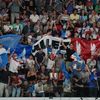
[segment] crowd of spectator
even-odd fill
[[[100,83],[98,85],[98,79],[97,81],[96,75],[100,70],[100,49],[96,52],[95,56],[93,55],[85,61],[82,58],[82,62],[74,61],[70,58],[73,53],[75,52],[73,48],[74,44],[70,44],[70,45],[69,49],[63,42],[61,43],[66,51],[66,55],[64,55],[60,53],[57,55],[50,53],[49,52],[47,56],[44,51],[40,48],[39,49],[35,55],[31,55],[27,58],[23,59],[18,59],[18,57],[16,53],[10,54],[11,53],[8,54],[9,58],[9,62],[6,67],[7,68],[1,69],[0,70],[0,97],[42,97],[47,96],[45,97],[52,96],[59,97],[63,96],[67,97],[78,96],[89,96],[93,97],[98,96],[99,87]],[[95,40],[95,39],[99,40],[100,38],[100,0],[0,0],[0,34],[1,36],[7,34],[19,34],[23,36],[20,42],[23,44],[31,45],[31,46],[37,41],[46,35],[50,35],[55,37],[59,37],[64,39],[71,38],[75,38],[75,37],[88,40]],[[64,74],[61,69],[62,62],[66,62],[66,69],[68,72],[70,76],[70,78],[66,78]],[[0,46],[0,53],[4,48],[2,44],[1,43]]]

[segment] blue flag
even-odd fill
[[[72,54],[71,57],[74,61],[81,61],[81,59],[77,52],[76,52]]]
[[[0,44],[4,45],[4,47],[8,49],[8,48],[13,49],[15,49],[21,38],[21,36],[16,34],[10,34],[6,35],[0,36]]]
[[[26,56],[26,49],[24,48],[22,52],[19,56],[19,58],[22,58]]]
[[[8,57],[7,53],[2,53],[4,54],[0,54],[0,68],[2,68],[6,67],[6,66],[8,62]]]
[[[66,79],[70,79],[70,74],[67,72],[65,63],[63,62],[65,61],[62,61],[61,68],[62,72],[63,72]]]
[[[19,57],[21,57],[25,56],[26,58],[30,56],[32,51],[32,46],[28,45],[18,44],[15,50],[15,51]]]

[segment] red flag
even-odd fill
[[[89,58],[91,55],[95,55],[96,52],[99,48],[100,50],[100,40],[87,40],[78,38],[75,38],[71,39],[71,41],[74,45],[75,47],[73,48],[77,51],[78,51],[77,47],[78,49],[77,44],[77,43],[80,44],[80,50],[81,48],[80,52],[81,50],[80,54],[85,60]]]

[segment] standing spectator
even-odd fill
[[[95,23],[97,18],[97,14],[93,9],[91,13],[89,16],[89,20],[91,24]]]
[[[63,96],[63,89],[62,85],[63,87],[64,76],[63,72],[60,70],[58,73],[58,79],[57,86],[61,89],[58,89],[59,91],[60,96]]]
[[[74,52],[75,53],[74,47],[72,43],[70,44],[70,48],[67,47],[67,45],[66,47],[64,43],[62,43],[63,46],[66,51],[65,58],[66,63],[66,67],[67,69],[73,60],[72,61],[71,56]]]
[[[35,54],[35,58],[36,66],[37,67],[36,70],[41,68],[39,67],[44,63],[45,59],[45,54],[42,49],[39,48],[38,52]]]
[[[35,5],[37,14],[39,14],[40,16],[41,11],[42,7],[41,9],[42,1],[43,0],[35,0]]]
[[[73,4],[74,1],[73,0],[69,0],[67,4],[66,3],[66,8],[68,12],[68,14],[71,14],[73,12],[74,8],[74,2]]]
[[[19,70],[20,63],[17,58],[17,54],[15,52],[12,57],[10,59],[9,71],[12,73],[18,73],[18,68]]]
[[[37,83],[38,84],[35,84],[36,93],[37,97],[44,97],[45,96],[44,91],[43,84],[40,79]]]
[[[72,23],[77,23],[77,22],[79,19],[79,14],[77,14],[77,10],[76,8],[70,16],[70,21],[71,19]]]
[[[0,97],[3,97],[3,92],[5,97],[9,97],[9,92],[8,88],[10,77],[9,78],[9,73],[5,67],[4,69],[0,69]]]
[[[30,19],[33,24],[34,24],[39,20],[39,16],[37,15],[36,11],[32,11],[32,14],[30,15]]]
[[[58,74],[56,70],[55,71],[55,67],[52,67],[50,74],[50,82],[53,87],[53,91],[52,92],[56,93],[53,95],[58,96],[59,95],[58,92],[57,81],[58,83],[57,79],[58,81]]]
[[[83,11],[84,7],[84,6],[82,2],[80,0],[77,5],[74,7],[78,10],[78,14],[82,13],[81,12],[82,9]]]
[[[62,15],[60,15],[60,20],[62,25],[65,25],[67,22],[68,21],[70,20],[70,16],[68,15],[68,11],[66,10],[65,9]]]
[[[100,11],[100,1],[95,5],[95,9],[96,13],[98,13],[99,15]]]
[[[48,58],[47,69],[49,72],[52,68],[53,67],[55,66],[55,56],[56,58],[55,54],[51,53]]]
[[[5,1],[1,0],[0,1],[0,10],[5,9],[6,8],[6,4]]]
[[[10,84],[11,82],[12,90],[12,95],[10,96],[15,97],[20,97],[21,93],[21,86],[22,82],[20,78],[19,78],[17,74],[13,74],[11,77]]]
[[[18,18],[16,19],[14,24],[12,24],[13,28],[13,30],[15,33],[16,34],[21,34],[22,33],[23,25],[21,24],[19,19]]]
[[[87,59],[87,65],[90,67],[88,68],[92,70],[95,66],[96,68],[96,61],[93,55],[92,54],[91,58]]]
[[[100,49],[98,49],[97,53],[96,51],[97,63],[97,68],[100,73]]]
[[[35,69],[34,65],[35,67],[35,62],[32,55],[30,55],[28,59],[26,61],[26,65],[28,69]]]
[[[91,72],[90,76],[89,77],[88,83],[89,91],[89,97],[97,97],[97,89],[98,87],[97,82],[96,69],[93,69]]]
[[[73,77],[74,75],[77,76],[79,79],[82,78],[82,71],[81,64],[79,62],[75,61],[73,61],[70,65],[69,69],[71,70]]]
[[[25,93],[27,93],[29,97],[33,97],[36,96],[35,90],[36,91],[35,85],[35,81],[29,81],[28,88],[27,87],[27,92]]]
[[[97,0],[92,0],[93,4],[93,8],[94,10],[97,3]]]
[[[19,18],[20,11],[21,5],[21,4],[20,0],[11,0],[13,1],[9,3],[11,4],[8,5],[9,10],[10,8],[11,16],[11,23],[14,23],[15,18]]]
[[[86,4],[87,10],[88,12],[89,10],[89,12],[93,10],[93,4],[92,0],[87,0]]]
[[[80,19],[81,22],[85,22],[88,18],[87,13],[83,10],[81,10]]]
[[[38,78],[42,80],[40,81],[45,85],[47,82],[49,77],[48,76],[48,72],[45,65],[42,65],[40,69],[37,73],[39,76]]]
[[[29,69],[28,73],[27,74],[27,78],[28,82],[33,82],[36,78],[36,73],[35,69]]]

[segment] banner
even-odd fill
[[[64,50],[64,49],[61,44],[61,41],[63,41],[65,45],[68,45],[71,41],[71,39],[67,39],[63,40],[62,38],[49,36],[45,36],[42,38],[32,46],[32,50],[33,56],[39,48],[45,49],[49,47],[53,48],[51,49],[56,49],[53,51],[58,52],[56,51],[61,49],[62,50]],[[44,50],[47,51],[49,50]],[[46,51],[46,53],[47,53],[47,52]]]
[[[4,45],[4,47],[8,49],[8,48],[12,49],[16,48],[16,47],[19,42],[21,38],[21,36],[16,34],[10,34],[6,35],[0,36],[0,44]]]
[[[70,43],[72,43],[74,44],[74,47],[75,51],[79,54],[77,55],[81,55],[84,60],[85,58],[85,60],[89,58],[90,56],[95,54],[96,52],[100,47],[100,40],[89,40],[77,38],[68,39],[64,39],[57,37],[47,36],[45,36],[42,38],[32,46],[32,51],[33,55],[34,55],[36,51],[40,48],[45,49],[48,47],[51,47],[53,50],[54,48],[57,53],[57,50],[63,51],[64,49],[62,45],[61,46],[61,42],[62,40],[67,47]],[[44,50],[47,51],[49,50]]]
[[[100,40],[88,40],[77,38],[73,38],[72,40],[71,38],[71,42],[75,45],[75,48],[74,48],[77,52],[79,54],[83,57],[81,58],[88,59],[91,55],[95,55],[97,50],[99,50],[100,48]]]

